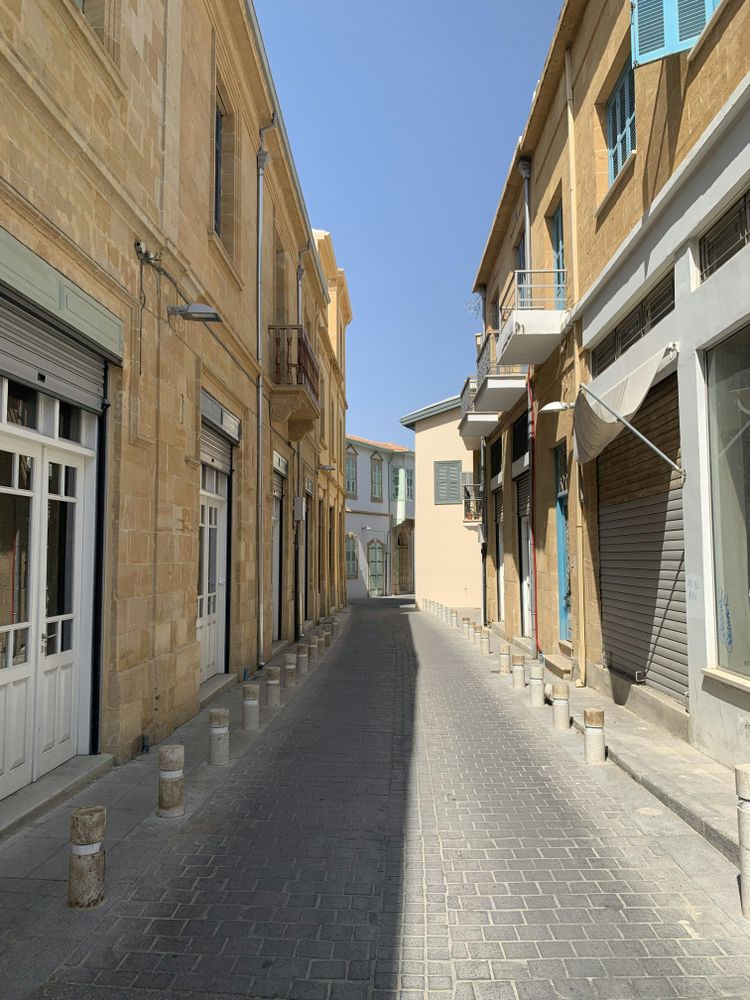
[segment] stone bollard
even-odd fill
[[[183,745],[164,745],[159,748],[159,767],[158,806],[157,813],[159,817],[170,818],[184,816],[184,766],[185,750]]]
[[[476,621],[473,625],[473,642],[475,646],[480,646],[481,640],[481,636],[482,628]]]
[[[297,681],[297,657],[296,653],[285,653],[284,676],[284,686],[288,688],[292,688],[296,687]]]
[[[553,721],[553,728],[557,730],[568,730],[570,726],[569,693],[569,684],[565,683],[555,683],[552,687]]]
[[[268,708],[274,710],[279,708],[281,704],[280,687],[281,689],[280,678],[280,669],[277,667],[266,667],[266,696]]]
[[[248,683],[243,685],[242,693],[243,697],[242,710],[242,731],[246,732],[257,731],[260,726],[260,685],[257,683]]]
[[[299,643],[297,649],[297,665],[298,673],[301,677],[307,675],[309,668],[308,647],[306,643]]]
[[[604,709],[584,709],[584,737],[585,763],[599,765],[604,764],[606,759],[604,725]]]
[[[331,644],[331,628],[329,624],[324,625],[322,630],[323,638],[323,645],[325,648],[329,648]]]
[[[229,733],[230,713],[228,709],[218,708],[209,710],[209,751],[208,764],[216,766],[226,766],[229,762]]]
[[[462,620],[462,625],[461,627],[462,631],[462,635],[465,640],[469,641],[471,637],[470,634],[470,622],[468,618],[464,617]]]
[[[308,656],[308,664],[311,669],[313,667],[318,658],[319,641],[318,637],[314,635],[307,636]]]
[[[525,678],[525,657],[519,653],[512,656],[512,685],[514,689],[524,689],[526,685]]]
[[[490,634],[487,628],[481,630],[480,637],[480,652],[484,655],[490,655]]]
[[[509,644],[504,644],[500,646],[499,655],[499,671],[501,675],[511,675],[511,648]]]
[[[338,619],[334,618],[331,624],[331,630],[332,640],[337,640],[340,630],[340,624]]]
[[[744,918],[750,921],[750,764],[742,764],[735,767],[736,788],[738,799],[738,827],[739,839],[740,873],[741,910]]]
[[[532,708],[539,708],[544,707],[545,702],[544,687],[544,664],[535,662],[530,665],[529,694],[529,703]]]
[[[457,611],[453,610],[451,616],[451,624],[454,629],[457,629],[459,626],[458,615]]]
[[[103,843],[106,826],[106,808],[102,806],[90,806],[74,809],[70,816],[70,840],[68,902],[70,907],[79,909],[92,908],[101,903],[104,897],[105,855]]]

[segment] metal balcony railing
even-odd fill
[[[464,517],[464,523],[471,524],[481,523],[483,521],[484,499],[480,484],[465,484],[462,488],[463,495]]]
[[[465,382],[461,394],[461,417],[473,410],[474,399],[477,391],[478,382],[476,377],[470,375]]]
[[[566,270],[548,269],[546,270],[514,270],[511,281],[500,303],[500,320],[501,326],[505,324],[514,310],[562,310],[566,308]]]
[[[477,382],[479,387],[486,377],[492,375],[506,375],[511,376],[526,375],[527,365],[502,365],[497,360],[497,348],[499,336],[498,331],[488,330],[478,355],[477,364]]]
[[[319,391],[320,369],[311,344],[302,326],[294,325],[268,327],[273,339],[273,382],[281,386],[305,386],[317,405],[319,401]]]

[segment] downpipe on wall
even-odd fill
[[[274,110],[270,123],[260,129],[257,157],[257,227],[256,260],[257,283],[256,298],[256,323],[258,372],[257,379],[257,450],[256,473],[256,543],[257,557],[256,562],[257,582],[257,650],[258,668],[262,670],[265,665],[263,650],[264,638],[264,538],[263,521],[264,517],[263,500],[263,372],[264,350],[263,321],[263,206],[265,169],[268,157],[265,147],[265,133],[276,127],[276,114]]]
[[[304,637],[303,631],[304,613],[302,606],[302,599],[305,589],[300,580],[301,563],[300,552],[300,534],[303,521],[295,519],[294,530],[294,629],[295,642]],[[302,262],[303,256],[311,250],[310,242],[298,253],[296,314],[298,327],[302,325],[303,303],[303,280],[305,271]],[[295,442],[294,448],[296,464],[297,493],[305,505],[308,500],[304,487],[300,442]]]

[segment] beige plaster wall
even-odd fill
[[[419,606],[428,598],[456,608],[481,607],[481,552],[477,529],[463,526],[463,504],[449,505],[434,505],[434,461],[461,460],[463,472],[473,472],[473,454],[467,451],[458,434],[460,412],[457,408],[422,421],[416,425],[415,466],[415,575],[416,598]]]

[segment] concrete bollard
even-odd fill
[[[297,653],[285,653],[284,670],[283,675],[284,683],[284,687],[291,688],[296,687],[297,679]]]
[[[488,629],[482,629],[480,635],[480,652],[484,655],[490,655],[491,650],[490,647],[490,634]]]
[[[539,708],[544,707],[545,702],[544,689],[544,664],[535,662],[530,665],[529,694],[529,703],[532,708]]]
[[[305,676],[309,671],[308,647],[306,643],[299,643],[297,649],[297,668],[299,676]]]
[[[604,764],[606,759],[604,725],[604,709],[584,709],[584,741],[585,763],[599,765]]]
[[[515,653],[512,657],[512,685],[514,689],[524,689],[526,685],[525,676],[525,656]]]
[[[104,897],[105,855],[103,844],[106,826],[106,808],[102,806],[89,806],[72,810],[70,817],[70,844],[68,886],[68,903],[70,907],[78,909],[92,908],[101,903]]]
[[[215,766],[226,766],[229,762],[229,733],[230,713],[228,709],[218,708],[209,710],[209,749],[208,764]]]
[[[568,730],[570,726],[569,693],[569,684],[565,683],[554,683],[552,687],[553,721],[553,728],[557,730]]]
[[[742,764],[735,767],[736,788],[738,799],[738,819],[740,870],[741,910],[744,918],[750,921],[750,764]]]
[[[480,646],[481,640],[481,634],[482,630],[481,626],[477,623],[473,623],[473,642],[475,646]]]
[[[499,653],[499,671],[501,675],[511,675],[511,648],[509,644],[504,644],[500,646]]]
[[[322,630],[323,644],[324,648],[329,648],[331,644],[331,628],[329,624],[324,625]]]
[[[274,710],[279,708],[281,704],[280,687],[281,689],[280,676],[280,669],[277,667],[268,667],[266,670],[267,679],[266,680],[266,698],[268,708]]]
[[[184,816],[184,767],[185,749],[183,745],[164,745],[159,748],[159,767],[158,806],[157,813],[159,817],[170,818]]]
[[[467,641],[469,641],[471,637],[470,634],[470,622],[468,618],[464,617],[462,620],[462,626],[461,626],[463,638]]]
[[[337,640],[340,630],[340,624],[338,619],[334,618],[331,624],[331,630],[332,640]]]
[[[459,626],[458,615],[457,611],[453,610],[451,616],[451,624],[454,629],[457,629]]]
[[[258,731],[260,724],[260,685],[256,683],[248,683],[243,685],[242,693],[243,697],[242,710],[242,732]]]
[[[308,664],[311,669],[317,660],[318,659],[319,641],[318,637],[314,635],[307,636],[308,656]]]

